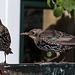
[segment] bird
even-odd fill
[[[34,40],[35,45],[40,49],[46,51],[57,53],[56,54],[56,56],[47,61],[51,61],[59,57],[61,52],[69,51],[69,50],[75,46],[75,36],[74,36],[70,34],[66,34],[68,33],[63,32],[53,29],[46,30],[38,29],[33,29],[28,32],[21,33],[21,35],[27,35]],[[65,58],[65,57],[61,60],[63,61]]]
[[[6,63],[6,55],[10,54],[8,53],[13,54],[13,52],[12,52],[10,47],[11,41],[11,39],[10,34],[8,30],[2,23],[1,18],[0,21],[0,51],[4,51],[5,59],[4,63]]]

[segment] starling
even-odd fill
[[[56,54],[56,56],[50,60],[48,61],[51,61],[59,57],[61,52],[63,52],[67,51],[75,46],[75,37],[69,34],[59,31],[53,29],[49,30],[42,31],[44,30],[41,29],[33,29],[28,32],[22,33],[20,34],[22,35],[27,35],[34,40],[35,45],[40,49],[46,51],[55,52]],[[62,60],[64,60],[63,58]]]
[[[3,63],[6,63],[6,53],[8,55],[9,53],[13,54],[12,53],[10,46],[11,40],[9,32],[7,28],[2,24],[1,19],[0,21],[0,51],[4,51],[5,57],[5,62]]]

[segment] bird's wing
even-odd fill
[[[11,39],[10,34],[7,28],[5,26],[5,37],[8,42],[11,43]]]
[[[58,31],[54,30],[49,31],[51,30],[46,30],[48,31],[44,31],[44,32],[40,34],[40,40],[42,40],[46,42],[46,43],[53,44],[66,45],[75,45],[75,37],[71,35]]]
[[[75,45],[75,37],[74,37],[71,35],[67,36],[63,36],[56,40],[55,42],[56,42],[61,45]]]

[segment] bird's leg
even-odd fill
[[[49,62],[59,57],[60,56],[60,52],[56,52],[56,56],[53,58],[47,61],[48,62]]]
[[[4,52],[5,58],[4,64],[5,63],[6,65],[6,52]]]

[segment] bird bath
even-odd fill
[[[43,63],[39,64],[29,63],[15,64],[9,64],[3,66],[9,71],[10,75],[75,75],[75,63],[71,63],[67,62],[65,63]]]

